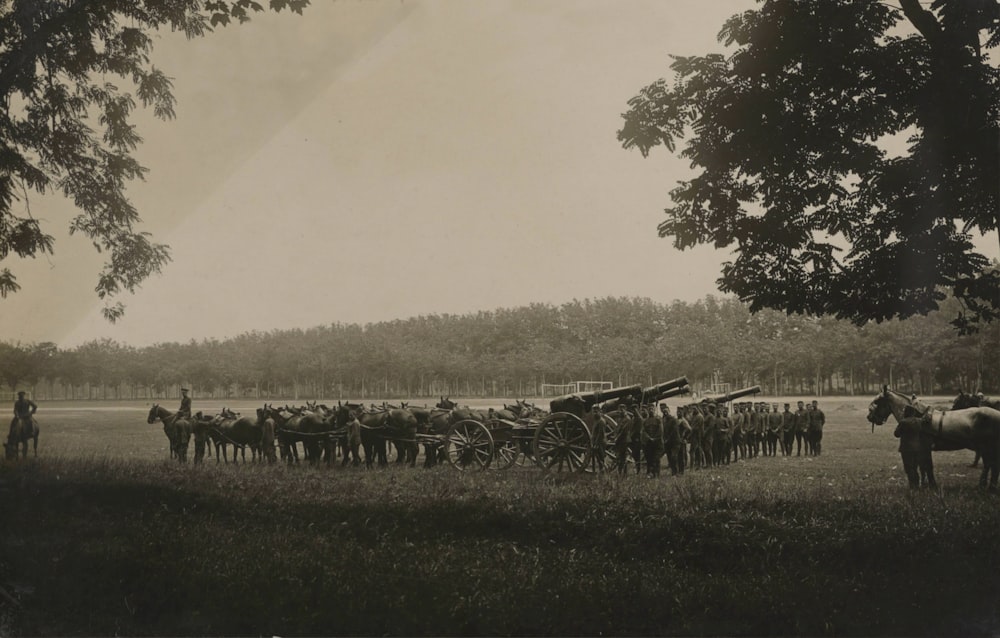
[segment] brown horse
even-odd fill
[[[170,456],[183,463],[187,461],[187,452],[190,442],[192,431],[192,424],[189,419],[181,417],[175,412],[171,412],[157,404],[153,404],[147,418],[147,423],[152,424],[157,420],[161,420],[170,445]]]
[[[33,440],[33,455],[37,457],[37,446],[39,434],[39,427],[37,421],[32,417],[16,417],[11,425],[7,440],[4,444],[6,459],[11,460],[18,458],[18,448],[21,447],[23,457],[27,459],[28,453],[28,442]]]
[[[899,422],[914,415],[922,416],[922,431],[932,444],[933,450],[942,451],[968,449],[978,452],[983,460],[983,468],[980,479],[980,487],[986,487],[989,475],[989,489],[995,492],[1000,472],[1000,411],[987,407],[979,407],[947,411],[931,410],[912,398],[883,386],[883,391],[875,397],[869,407],[867,420],[874,425],[881,425],[892,415]]]

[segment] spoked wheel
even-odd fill
[[[445,439],[445,454],[450,464],[458,470],[485,470],[490,464],[493,459],[494,451],[494,441],[489,431],[484,424],[473,420],[465,420],[455,423],[450,427]]]
[[[565,471],[581,471],[587,467],[591,450],[591,433],[584,421],[572,414],[564,412],[557,412],[546,417],[537,428],[533,443],[533,451],[536,462],[545,470]]]
[[[500,419],[487,422],[487,426],[494,440],[494,448],[493,459],[490,465],[491,469],[503,470],[511,467],[516,464],[520,453],[520,444],[513,436],[513,431],[516,424],[505,420]]]
[[[597,447],[592,447],[592,452],[584,469],[588,472],[597,472],[599,468],[603,468],[603,471],[608,472],[615,470],[617,466],[617,459],[618,455],[614,443],[617,439],[620,429],[617,421],[607,415],[603,415],[603,426],[604,430],[602,439],[603,443],[598,451]],[[599,463],[598,459],[603,459],[603,466]],[[596,431],[592,434],[596,437]]]

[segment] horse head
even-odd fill
[[[147,421],[148,424],[153,424],[159,418],[159,414],[160,406],[154,402],[148,414]]]
[[[456,408],[458,404],[450,400],[450,397],[441,397],[441,400],[437,403],[435,407],[447,410],[452,410]]]

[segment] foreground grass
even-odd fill
[[[451,469],[362,471],[248,466],[180,467],[169,463],[97,458],[50,458],[0,466],[0,588],[0,635],[402,634],[989,635],[999,632],[1000,500],[976,491],[974,478],[952,480],[941,495],[905,491],[899,471],[847,472],[835,460],[759,459],[720,469],[653,481],[638,477],[543,475],[533,467],[504,473],[460,474]]]

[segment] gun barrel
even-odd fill
[[[687,376],[674,379],[648,387],[642,389],[642,399],[644,403],[657,401],[656,397],[667,391],[685,386],[688,384]]]
[[[569,412],[580,416],[594,405],[607,402],[614,399],[620,399],[627,396],[640,396],[643,387],[639,384],[630,386],[624,386],[604,391],[598,391],[565,395],[552,399],[550,403],[550,412]]]
[[[753,394],[761,393],[762,389],[759,385],[753,386],[734,391],[721,396],[709,399],[705,399],[705,402],[725,403]]]
[[[657,395],[654,402],[660,401],[669,398],[680,395],[690,393],[690,387],[685,385],[685,386],[668,389]]]

